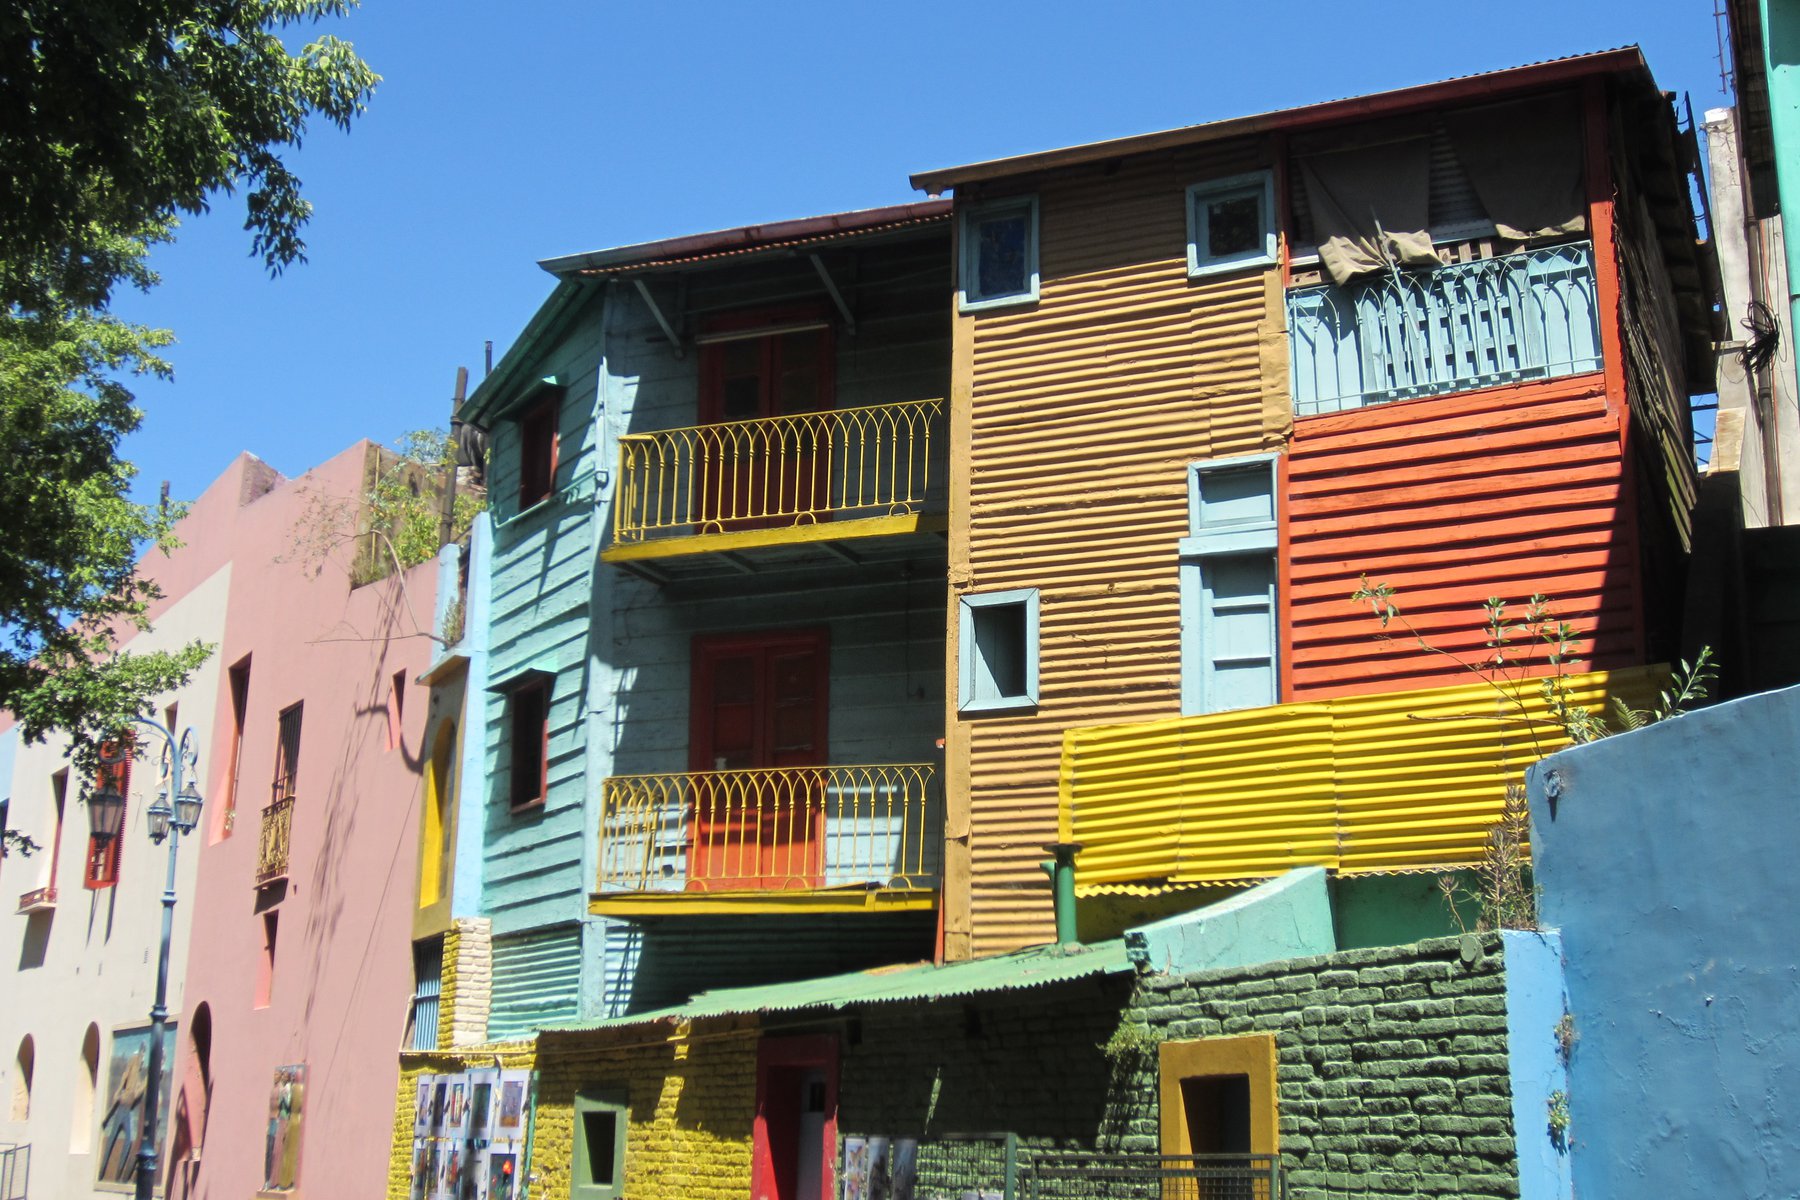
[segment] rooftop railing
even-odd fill
[[[1292,397],[1296,416],[1333,412],[1377,403],[1599,370],[1601,357],[1592,249],[1589,243],[1574,243],[1417,271],[1399,271],[1347,285],[1298,288],[1287,293]]]
[[[722,423],[623,436],[620,440],[620,490],[614,518],[614,541],[623,544],[660,538],[814,523],[835,517],[895,516],[920,512],[930,483],[933,432],[943,416],[942,400],[923,400]]]
[[[829,765],[609,777],[603,787],[599,888],[602,892],[799,891],[849,887],[927,889],[937,886],[941,832],[935,768],[927,763],[841,766]]]

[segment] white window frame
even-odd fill
[[[1181,711],[1184,717],[1231,710],[1218,706],[1211,697],[1211,674],[1207,667],[1203,606],[1203,570],[1206,559],[1267,553],[1271,562],[1270,630],[1270,663],[1275,683],[1271,703],[1280,703],[1280,593],[1278,541],[1281,501],[1277,453],[1267,453],[1191,463],[1188,468],[1189,536],[1179,542],[1179,594],[1181,617]],[[1201,520],[1202,478],[1207,474],[1241,470],[1261,464],[1268,472],[1271,509],[1269,518],[1206,523]]]
[[[958,650],[959,682],[958,713],[991,713],[1035,708],[1039,702],[1039,634],[1040,600],[1038,588],[1026,588],[964,595],[959,598]],[[1024,691],[1017,695],[979,698],[975,696],[978,665],[975,625],[978,610],[1018,605],[1024,609]]]
[[[1036,194],[973,203],[959,210],[959,256],[958,311],[965,313],[1006,306],[1035,303],[1039,298],[1039,208]],[[978,293],[979,267],[979,239],[974,236],[975,226],[984,219],[1009,215],[1021,211],[1026,217],[1025,267],[1028,281],[1026,290],[986,296]]]
[[[1264,170],[1193,184],[1186,189],[1187,251],[1187,271],[1191,279],[1252,267],[1273,265],[1278,261],[1278,249],[1273,171]],[[1263,248],[1261,252],[1249,251],[1223,258],[1213,258],[1202,254],[1207,232],[1202,215],[1202,202],[1232,197],[1238,195],[1255,195],[1260,202],[1263,230]]]

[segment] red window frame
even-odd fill
[[[523,511],[548,499],[554,492],[559,450],[558,420],[563,394],[560,388],[545,394],[522,410],[518,419],[519,453],[519,510]]]
[[[511,811],[518,812],[542,806],[547,796],[547,776],[550,694],[549,679],[536,677],[512,689],[509,696],[509,720],[511,755],[508,794]],[[521,749],[531,750],[531,754],[521,754]]]
[[[103,841],[96,834],[90,833],[84,874],[84,888],[98,890],[115,886],[118,879],[119,867],[129,805],[133,738],[128,737],[103,743],[101,749],[102,757],[120,753],[120,741],[123,740],[123,755],[117,763],[102,763],[95,776],[95,791],[103,790],[110,780],[122,798],[119,834]]]
[[[829,411],[836,406],[836,332],[825,311],[817,306],[804,305],[760,310],[717,318],[706,326],[700,347],[699,423],[703,425],[724,423],[725,347],[743,341],[757,342],[760,358],[758,417],[785,416],[774,387],[788,348],[783,346],[782,338],[805,332],[819,333],[816,366],[819,383],[817,408],[793,411]]]

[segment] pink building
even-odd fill
[[[413,981],[410,940],[426,689],[415,682],[430,660],[435,563],[394,574],[379,540],[367,535],[361,501],[382,462],[380,449],[364,441],[297,479],[283,480],[246,455],[196,503],[184,536],[228,546],[233,572],[217,659],[220,687],[211,728],[197,877],[188,911],[189,939],[166,1175],[170,1197],[232,1198],[297,1191],[320,1197],[362,1195],[386,1173],[399,1045],[409,1017]]]

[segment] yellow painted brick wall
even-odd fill
[[[427,1074],[453,1074],[468,1070],[500,1067],[511,1070],[529,1070],[535,1067],[535,1049],[531,1042],[506,1042],[450,1053],[425,1051],[400,1053],[400,1076],[396,1098],[392,1143],[386,1193],[388,1200],[409,1200],[414,1129],[414,1110],[418,1077]]]
[[[725,1020],[697,1023],[682,1036],[657,1036],[667,1027],[615,1029],[592,1033],[540,1033],[538,1094],[531,1169],[535,1183],[533,1200],[568,1200],[574,1135],[574,1097],[584,1088],[625,1087],[630,1107],[625,1168],[626,1194],[634,1200],[742,1200],[750,1186],[757,1032],[751,1020]]]
[[[460,972],[455,970],[460,940],[460,929],[455,923],[446,931],[443,937],[440,971],[440,991],[437,1045],[440,1050],[453,1044],[453,1031]]]

